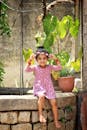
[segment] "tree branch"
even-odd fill
[[[47,8],[47,12],[48,11],[53,7],[60,2],[69,2],[73,4],[75,2],[72,0],[56,0],[52,2],[47,6],[46,10]]]
[[[43,6],[43,20],[45,18],[46,14],[46,0],[42,0]]]

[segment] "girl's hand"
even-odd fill
[[[29,66],[30,65],[33,63],[33,62],[35,58],[35,54],[33,53],[30,57],[27,62]]]
[[[49,58],[54,60],[57,59],[55,55],[51,54],[50,53]]]
[[[36,59],[35,58],[35,54],[33,53],[30,57],[29,59],[32,60]]]
[[[58,59],[55,55],[51,54],[50,53],[49,58],[55,61],[57,65],[60,64],[59,60]]]

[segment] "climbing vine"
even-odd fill
[[[6,35],[10,36],[11,32],[11,31],[8,21],[8,16],[7,12],[8,8],[2,3],[0,1],[0,35]],[[3,0],[4,3],[7,3],[7,0]]]

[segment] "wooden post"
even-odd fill
[[[84,91],[87,90],[87,0],[83,0],[82,3],[83,1],[82,6],[83,7],[82,10],[83,14],[82,15],[82,32],[83,44],[82,42],[83,46],[83,55],[82,68],[82,83]]]

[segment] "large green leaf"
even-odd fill
[[[77,18],[73,23],[70,28],[70,34],[74,37],[76,37],[78,35],[79,29],[79,20]]]
[[[47,36],[52,32],[55,30],[57,23],[57,17],[55,16],[51,16],[53,15],[48,14],[43,21],[43,25],[44,31],[45,32]]]
[[[66,36],[67,30],[66,32],[65,24],[61,21],[60,20],[59,27],[59,35],[60,39],[62,39]]]
[[[47,36],[44,42],[44,46],[46,50],[50,53],[52,52],[51,49],[51,47],[54,41],[54,35],[52,33],[48,36]]]
[[[27,61],[32,54],[33,52],[33,50],[29,48],[28,50],[24,49],[23,50],[23,54],[25,62],[27,62]]]

